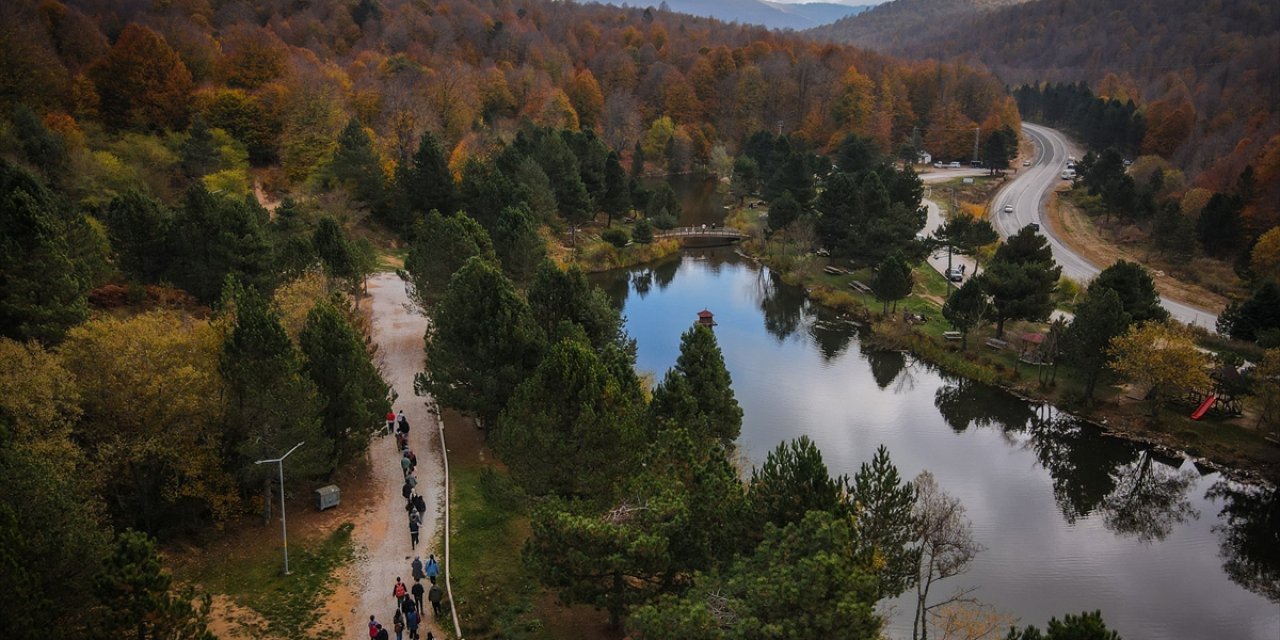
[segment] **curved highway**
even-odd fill
[[[1099,268],[1066,246],[1054,233],[1048,221],[1044,206],[1049,194],[1061,181],[1061,173],[1070,154],[1080,158],[1080,151],[1061,133],[1053,129],[1023,122],[1022,129],[1035,144],[1037,149],[1031,166],[1022,168],[1018,176],[997,193],[992,203],[992,223],[1004,238],[1014,234],[1028,224],[1039,223],[1040,233],[1047,239],[1057,263],[1062,266],[1063,274],[1082,283],[1087,282],[1100,272]],[[1184,323],[1215,330],[1217,317],[1214,313],[1162,297],[1161,302],[1174,318]],[[1012,205],[1013,212],[1003,211],[1007,205]]]

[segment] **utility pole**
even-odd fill
[[[980,130],[980,126],[975,128],[975,137],[973,155],[973,159],[975,162],[979,160],[979,146]]]
[[[290,575],[288,559],[287,538],[287,523],[285,511],[285,495],[283,475],[283,462],[287,457],[304,444],[304,442],[300,442],[279,458],[275,459],[267,459],[256,461],[255,464],[274,463],[278,464],[280,489],[282,532],[284,559],[284,570],[283,574],[286,576]]]

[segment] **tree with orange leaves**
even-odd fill
[[[116,128],[136,127],[177,130],[186,128],[192,87],[192,77],[183,62],[161,35],[145,27],[130,23],[122,32],[109,54],[92,68],[90,73],[96,83],[100,99],[100,113],[104,123]]]

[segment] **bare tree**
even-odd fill
[[[919,578],[916,585],[917,599],[915,615],[913,621],[913,639],[923,640],[927,639],[928,617],[933,610],[946,605],[968,601],[967,595],[975,588],[958,589],[945,599],[931,603],[927,602],[933,582],[965,573],[971,561],[984,547],[973,539],[971,524],[965,517],[965,510],[960,501],[943,490],[929,471],[923,471],[912,481],[918,493],[913,512],[920,551]]]

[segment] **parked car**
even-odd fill
[[[1037,222],[1033,222],[1026,225],[1034,231],[1039,232],[1040,230],[1040,226]]]
[[[1012,205],[1008,204],[1003,207],[1003,211],[1006,213],[1011,213],[1014,211],[1014,207]]]
[[[944,274],[949,281],[958,283],[963,281],[965,269],[965,265],[956,265],[946,270]]]
[[[948,167],[953,169],[957,169],[961,168],[961,164],[957,161],[952,161],[954,162],[949,163]]]
[[[1030,160],[1024,160],[1022,164],[1022,166],[1027,167],[1025,166],[1030,166],[1031,163]]]

